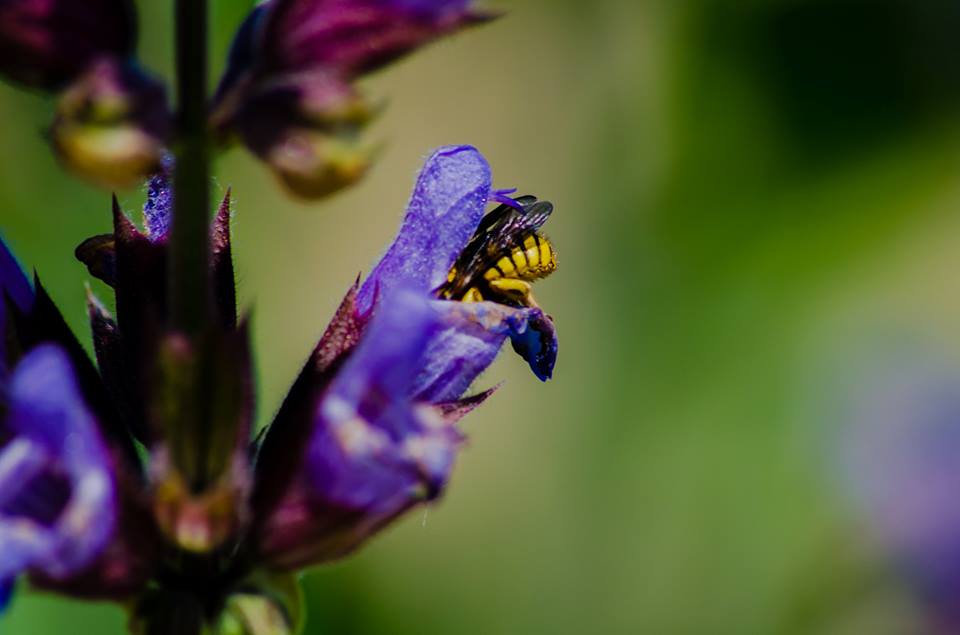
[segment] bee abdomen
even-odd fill
[[[511,260],[516,266],[516,277],[528,281],[546,277],[556,269],[556,260],[555,253],[548,239],[542,235],[534,233],[524,237],[521,247],[515,247],[511,254]]]
[[[499,257],[482,275],[487,282],[503,278],[530,281],[545,277],[556,269],[556,258],[555,253],[548,239],[538,234],[529,234],[523,238],[519,245],[514,247],[509,252]]]

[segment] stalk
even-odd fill
[[[172,326],[187,335],[198,335],[207,323],[209,274],[209,228],[211,219],[210,190],[210,162],[207,123],[207,36],[208,0],[175,0],[177,110],[178,114],[178,137],[175,144],[174,209],[169,248],[169,295]]]

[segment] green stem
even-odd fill
[[[175,0],[177,98],[178,102],[178,136],[175,148],[174,193],[174,210],[169,249],[170,265],[169,294],[173,327],[187,334],[198,334],[206,324],[209,293],[209,227],[211,215],[210,194],[210,164],[207,122],[207,0]]]

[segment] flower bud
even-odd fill
[[[225,138],[234,132],[250,150],[266,161],[293,193],[310,199],[329,195],[359,180],[369,168],[373,152],[356,140],[375,112],[352,85],[362,75],[379,68],[437,38],[492,17],[469,10],[469,0],[454,0],[430,2],[405,0],[340,0],[333,2],[310,2],[302,0],[273,0],[256,7],[239,30],[232,48],[229,65],[216,94],[212,126]]]
[[[255,154],[266,162],[278,177],[293,193],[304,198],[321,198],[355,183],[364,176],[376,152],[375,148],[358,140],[361,130],[375,115],[374,109],[352,86],[329,74],[321,73],[294,77],[283,83],[273,84],[242,102],[233,110],[226,106],[219,109],[214,118],[214,126],[225,134],[232,128]]]
[[[264,158],[280,179],[294,194],[307,199],[320,198],[334,193],[359,181],[366,173],[376,152],[363,145],[358,145],[353,139],[330,136],[314,130],[302,128],[291,128],[283,132],[272,146]]]
[[[252,412],[250,366],[246,326],[235,332],[192,341],[180,335],[168,336],[159,349],[155,379],[156,394],[149,416],[162,440],[151,453],[150,478],[154,486],[154,512],[161,531],[177,545],[190,552],[209,552],[240,533],[248,518],[246,503],[250,482],[247,454]]]
[[[216,626],[211,632],[215,635],[291,635],[300,632],[300,626],[303,620],[302,595],[294,575],[271,575],[260,573],[243,582],[235,592],[227,597],[224,609]]]
[[[129,0],[4,0],[0,5],[0,74],[29,87],[47,90],[57,90],[76,78],[97,58],[104,56],[126,58],[133,54],[136,41],[136,19],[134,4]]]
[[[170,121],[163,84],[146,75],[133,62],[121,62],[111,58],[100,58],[60,96],[54,121],[50,131],[51,141],[62,164],[83,178],[108,187],[123,188],[137,185],[148,175],[159,170],[164,153],[164,143],[169,133]]]

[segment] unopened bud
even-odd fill
[[[236,592],[228,596],[224,609],[216,626],[212,631],[213,635],[292,635],[299,632],[303,620],[302,593],[294,576],[287,574],[273,575],[259,573],[240,584]]]
[[[472,0],[343,0],[339,2],[301,2],[297,0],[272,0],[256,6],[238,31],[227,68],[214,99],[213,127],[225,138],[235,136],[271,167],[289,189],[303,198],[321,198],[355,183],[367,172],[373,153],[355,140],[375,113],[354,88],[357,79],[438,38],[494,17],[471,9]]]
[[[264,158],[278,177],[295,194],[308,200],[327,196],[355,183],[364,176],[371,164],[376,151],[349,138],[340,138],[308,128],[293,128],[286,131]]]
[[[201,553],[212,551],[239,533],[246,516],[242,501],[246,492],[246,472],[240,467],[235,474],[225,474],[222,480],[211,485],[200,493],[191,492],[182,476],[168,463],[166,452],[158,451],[154,453],[152,469],[156,485],[153,497],[154,513],[161,530],[171,541],[186,551]],[[236,465],[243,464],[242,458]]]
[[[83,178],[108,187],[123,188],[137,185],[147,176],[160,168],[170,121],[164,86],[145,74],[132,63],[103,58],[95,63],[61,95],[50,134],[52,143],[62,163]]]
[[[134,53],[136,42],[136,23],[134,6],[131,0],[5,0],[0,3],[0,74],[29,87],[47,90],[58,90],[78,77],[97,58],[104,56],[125,59]]]

